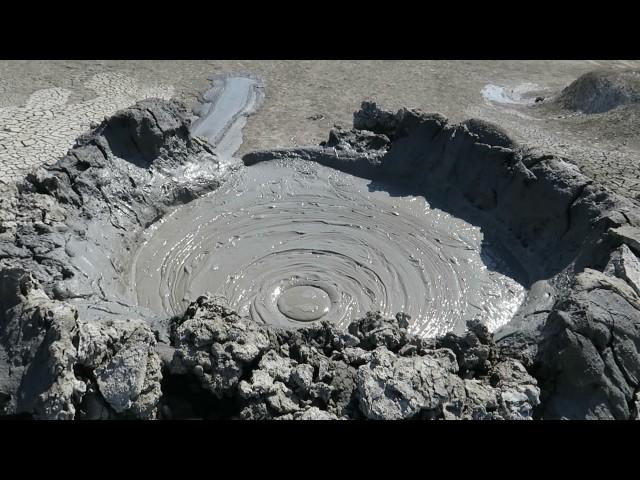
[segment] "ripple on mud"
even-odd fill
[[[462,330],[467,319],[480,317],[493,330],[509,320],[524,298],[524,287],[494,267],[502,262],[484,239],[479,228],[430,206],[422,196],[393,196],[381,189],[369,189],[369,181],[312,163],[301,161],[280,161],[262,163],[236,172],[218,191],[177,209],[148,231],[132,267],[132,278],[140,304],[170,315],[181,313],[190,301],[205,293],[223,296],[230,306],[258,321],[285,327],[305,326],[310,321],[330,321],[343,326],[371,310],[379,310],[387,316],[403,311],[412,316],[411,331],[427,336]],[[303,309],[321,308],[327,312],[317,318],[296,319],[284,313],[282,295],[291,289],[305,286],[324,291],[329,303],[317,296],[311,303],[297,303]]]

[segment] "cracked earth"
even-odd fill
[[[147,98],[155,98],[170,99],[174,93],[173,87],[140,85],[135,79],[119,73],[101,73],[95,75],[84,84],[85,88],[95,93],[95,98],[75,103],[70,103],[71,90],[57,87],[38,90],[32,93],[24,105],[0,108],[0,164],[2,171],[0,182],[9,183],[17,180],[31,169],[36,168],[65,154],[68,149],[72,147],[77,137],[88,129],[92,123],[100,121],[121,109]]]

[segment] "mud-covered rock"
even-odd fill
[[[358,130],[334,128],[330,131],[328,140],[320,144],[321,146],[341,150],[354,150],[358,152],[366,152],[369,150],[377,150],[386,149],[390,144],[389,138],[383,134],[378,134],[364,130]]]
[[[542,380],[544,411],[544,418],[597,419],[630,419],[633,398],[640,381],[640,299],[635,292],[624,280],[593,270],[588,269],[576,276],[574,288],[568,296],[557,303],[545,327],[545,341],[540,344],[539,366],[535,375]]]
[[[379,347],[373,353],[371,362],[359,368],[356,379],[360,409],[367,418],[378,420],[389,420],[414,418],[420,414],[430,418],[447,417],[450,411],[457,412],[461,410],[465,395],[464,390],[464,381],[456,375],[458,367],[454,354],[447,350],[435,350],[430,355],[410,357],[400,357],[393,355],[386,347]]]
[[[77,311],[71,304],[50,299],[32,278],[23,292],[24,298],[19,307],[9,310],[0,333],[0,342],[10,358],[10,375],[16,382],[6,382],[3,387],[14,401],[8,410],[14,413],[27,413],[38,419],[111,418],[155,418],[156,410],[161,394],[160,384],[161,378],[160,361],[155,349],[156,340],[148,325],[139,321],[84,322],[78,318]]]
[[[240,381],[260,359],[263,353],[271,347],[272,341],[266,328],[253,322],[241,321],[237,314],[222,306],[215,304],[203,296],[191,305],[172,333],[172,342],[176,350],[169,368],[173,374],[192,374],[199,378],[203,387],[219,398],[233,394]]]
[[[640,255],[640,227],[628,225],[624,225],[617,228],[612,228],[609,230],[609,234],[616,239],[622,242],[632,249],[635,253]]]
[[[506,148],[513,148],[516,144],[501,127],[486,121],[479,119],[470,119],[461,123],[466,126],[469,132],[478,136],[480,142],[490,145],[498,146]]]
[[[363,102],[360,110],[355,113],[353,123],[354,129],[370,131],[387,136],[393,136],[397,127],[398,121],[397,115],[385,111],[378,108],[374,102]]]
[[[250,405],[244,408],[240,417],[251,419],[255,419],[276,417],[300,411],[300,401],[288,384],[295,362],[288,358],[279,356],[274,350],[269,350],[261,358],[256,369],[252,373],[249,381],[241,381],[238,390],[240,398]],[[264,417],[256,417],[257,410],[253,404],[264,404]]]
[[[380,346],[385,346],[392,351],[397,351],[399,348],[407,343],[408,337],[409,317],[403,314],[399,314],[393,319],[384,318],[379,312],[369,312],[366,317],[358,321],[352,322],[348,327],[348,332],[360,341],[358,346],[366,350],[373,350]]]
[[[454,352],[461,370],[461,375],[472,377],[477,374],[486,374],[497,357],[497,352],[491,336],[486,326],[479,321],[474,320],[467,323],[468,331],[459,336],[449,333],[437,340],[437,345],[442,348],[447,348]]]
[[[161,365],[160,359],[154,348],[156,343],[154,335],[145,323],[129,322],[130,323],[96,324],[81,325],[80,330],[78,351],[85,366],[92,366],[99,392],[110,407],[118,414],[125,412],[137,418],[155,418],[157,405],[160,397]],[[89,341],[85,341],[88,329],[95,330]],[[119,345],[119,348],[105,349],[105,345]],[[102,360],[96,365],[97,356]],[[93,354],[86,354],[89,349]]]
[[[611,274],[623,279],[632,287],[636,294],[640,295],[640,261],[624,243],[619,249],[613,252],[610,260],[605,269],[605,273]]]
[[[632,414],[631,418],[634,420],[640,420],[640,392],[637,392],[634,399],[634,402],[632,410]]]
[[[511,420],[524,420],[533,418],[534,409],[540,404],[540,389],[535,378],[527,372],[525,368],[521,363],[514,359],[507,358],[494,365],[489,372],[490,384],[498,390],[499,408],[499,412],[503,418]]]
[[[297,420],[335,420],[339,419],[335,415],[325,411],[321,410],[316,407],[311,407],[303,411],[298,412],[293,415],[292,419]]]
[[[474,420],[483,420],[496,419],[500,418],[497,412],[499,404],[498,401],[498,395],[495,389],[488,385],[476,379],[471,380],[467,378],[464,382],[466,397],[463,413],[467,418]]]
[[[37,343],[37,347],[31,360],[24,363],[24,368],[19,387],[16,393],[16,403],[15,412],[20,413],[30,413],[34,418],[63,420],[75,418],[76,412],[82,397],[87,388],[86,383],[76,377],[74,370],[77,357],[73,342],[76,327],[75,312],[68,306],[60,306],[56,313],[50,309],[49,322],[43,329],[45,333],[40,342],[36,342],[31,344],[33,347]],[[9,341],[14,345],[19,342]]]

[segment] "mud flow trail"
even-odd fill
[[[195,112],[198,117],[191,126],[191,135],[205,137],[213,147],[223,164],[233,162],[233,156],[242,143],[242,129],[246,122],[246,117],[255,112],[260,106],[264,98],[262,81],[258,78],[248,75],[221,75],[212,78],[212,87],[203,94],[200,104]]]
[[[170,316],[182,313],[191,301],[207,293],[225,298],[231,308],[260,322],[285,327],[301,326],[314,321],[329,321],[343,327],[370,311],[380,311],[387,316],[403,311],[412,317],[411,331],[426,336],[464,330],[464,320],[479,317],[492,331],[509,321],[524,298],[524,287],[511,278],[494,270],[509,271],[501,260],[500,247],[485,239],[479,228],[438,209],[432,209],[424,197],[400,193],[388,186],[303,160],[278,160],[235,169],[220,189],[175,210],[145,232],[145,240],[133,262],[132,281],[139,305]],[[193,124],[192,133],[207,137],[224,165],[236,165],[231,157],[241,142],[240,131],[245,114],[253,110],[260,97],[257,80],[240,77],[228,77],[218,80],[204,98],[212,101],[202,107],[203,116]]]

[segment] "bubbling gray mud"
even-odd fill
[[[427,337],[465,329],[464,320],[479,317],[492,331],[508,322],[524,298],[524,286],[491,268],[500,262],[499,251],[488,246],[479,228],[430,206],[425,198],[411,195],[393,196],[378,185],[374,188],[367,180],[304,160],[279,160],[259,164],[236,172],[222,187],[209,195],[177,209],[146,232],[146,241],[137,253],[133,266],[132,276],[140,305],[168,315],[181,314],[193,300],[206,293],[224,297],[231,307],[257,321],[283,327],[303,326],[312,321],[328,321],[343,327],[370,311],[379,311],[389,316],[403,310],[412,317],[411,331]]]

